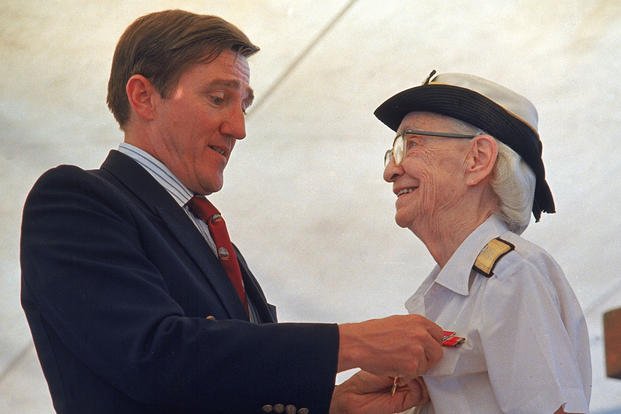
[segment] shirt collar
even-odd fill
[[[435,282],[459,294],[466,296],[469,294],[469,283],[472,267],[479,253],[488,242],[508,231],[508,227],[497,215],[492,215],[472,232],[457,249],[443,268],[439,272],[435,280]]]
[[[153,176],[156,181],[166,189],[166,190],[181,207],[184,207],[194,194],[161,162],[149,153],[137,147],[127,143],[120,143],[118,151],[128,156],[134,160]]]

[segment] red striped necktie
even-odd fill
[[[189,203],[190,211],[197,217],[206,223],[216,246],[217,255],[240,299],[246,312],[248,313],[248,303],[237,257],[227,231],[225,221],[217,209],[212,203],[202,196],[194,196]]]

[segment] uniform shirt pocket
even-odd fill
[[[443,347],[443,356],[439,363],[428,371],[425,376],[435,377],[448,376],[458,376],[478,373],[487,371],[484,355],[480,346],[480,342],[477,337],[476,333],[471,333],[465,336],[466,340],[463,344],[457,347]]]

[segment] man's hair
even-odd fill
[[[107,104],[122,129],[129,118],[130,110],[126,92],[126,85],[130,77],[136,74],[141,74],[150,80],[162,97],[167,98],[176,86],[180,77],[188,67],[198,63],[209,63],[218,57],[223,51],[230,50],[245,57],[252,55],[259,50],[242,31],[232,24],[216,16],[200,15],[180,10],[167,10],[146,15],[135,20],[125,31],[119,40],[113,58],[108,86]]]
[[[532,170],[516,152],[493,136],[498,148],[498,153],[490,181],[491,188],[499,200],[499,210],[496,212],[514,233],[520,234],[529,226],[535,191],[536,177]],[[458,119],[450,118],[461,133],[471,134],[486,133],[479,128]]]

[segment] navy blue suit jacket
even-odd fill
[[[276,324],[275,308],[268,304],[259,285],[240,253],[239,258],[247,292],[261,319],[259,324],[250,323],[234,290],[218,260],[189,218],[173,199],[146,171],[130,158],[112,150],[100,170],[86,171],[73,166],[60,166],[45,173],[37,182],[27,198],[23,215],[21,247],[22,285],[22,302],[57,413],[259,413],[264,404],[284,403],[309,408],[311,413],[327,412],[334,385],[338,348],[338,330],[335,324]]]

